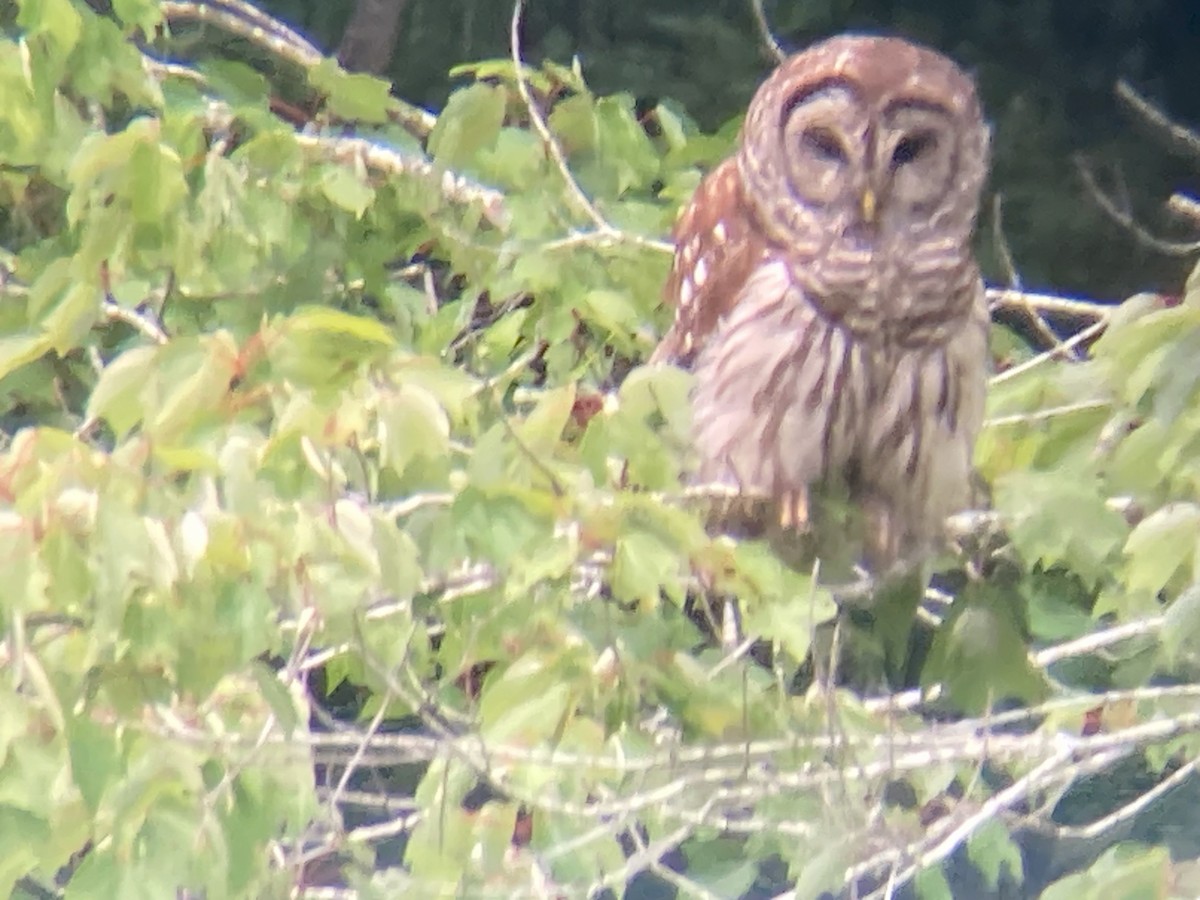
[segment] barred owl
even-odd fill
[[[838,481],[863,515],[866,559],[875,570],[925,552],[941,535],[945,517],[969,505],[973,448],[982,420],[988,356],[988,311],[971,241],[988,164],[989,136],[971,78],[945,56],[897,38],[840,36],[785,60],[758,90],[749,108],[735,154],[709,173],[676,223],[676,257],[664,292],[677,316],[652,358],[692,369],[694,436],[701,480],[730,482],[748,494],[769,497],[783,526],[806,528],[811,487]]]

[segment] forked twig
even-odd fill
[[[1132,212],[1118,202],[1101,187],[1086,160],[1080,155],[1076,155],[1074,161],[1086,190],[1100,209],[1113,221],[1132,234],[1139,243],[1157,252],[1174,256],[1186,256],[1200,251],[1200,241],[1183,242],[1164,239],[1154,235],[1136,221]]]

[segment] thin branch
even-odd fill
[[[991,418],[982,423],[984,428],[995,428],[1042,423],[1059,417],[1108,408],[1112,406],[1114,401],[1110,399],[1097,399],[1041,409],[1035,411]]]
[[[1178,256],[1190,255],[1200,250],[1200,241],[1184,242],[1170,241],[1153,235],[1136,221],[1131,211],[1120,204],[1100,186],[1085,159],[1080,155],[1076,155],[1075,163],[1085,187],[1093,200],[1107,216],[1131,234],[1141,244],[1153,250],[1167,255]]]
[[[1163,112],[1142,95],[1126,80],[1118,80],[1115,90],[1117,97],[1121,100],[1157,131],[1164,135],[1168,142],[1177,149],[1196,157],[1200,158],[1200,135],[1193,131],[1174,122]]]
[[[1136,637],[1156,635],[1160,632],[1165,620],[1164,616],[1154,616],[1146,619],[1137,620],[1090,634],[1074,640],[1046,648],[1033,654],[1031,660],[1035,666],[1044,669],[1061,660],[1091,653],[1112,645]]]
[[[903,886],[925,868],[943,862],[981,827],[1004,811],[1014,806],[1044,787],[1045,782],[1061,777],[1060,770],[1072,762],[1072,753],[1061,752],[1043,762],[1009,786],[992,796],[973,813],[964,819],[931,847],[922,851],[913,862],[888,882],[891,888]],[[879,900],[886,895],[882,889],[866,896],[866,900]],[[847,873],[846,883],[851,883],[857,876],[852,875],[853,869]]]
[[[1110,314],[1115,305],[1091,300],[1020,290],[1000,288],[988,288],[986,294],[990,309],[1012,308],[1021,309],[1033,308],[1041,312],[1078,318],[1099,319]]]
[[[524,0],[515,0],[510,27],[510,47],[517,89],[529,115],[531,124],[539,136],[545,149],[558,169],[571,199],[579,212],[586,216],[600,232],[609,232],[613,229],[585,194],[570,171],[562,150],[550,131],[547,123],[533,97],[526,78],[521,53],[520,30]]]
[[[586,195],[571,172],[561,146],[551,132],[545,118],[532,95],[526,76],[521,54],[520,29],[524,0],[515,0],[510,27],[510,49],[517,89],[534,129],[558,171],[566,187],[568,196],[576,210],[590,221],[594,227],[593,231],[574,234],[568,237],[575,239],[584,239],[590,242],[619,241],[659,251],[663,249],[662,242],[624,231],[612,225]]]
[[[783,49],[772,32],[764,8],[764,0],[750,0],[750,5],[758,30],[761,43],[765,53],[769,60],[776,64],[782,63],[787,57],[787,53]]]
[[[997,253],[1006,271],[1009,289],[1018,293],[1022,292],[1022,284],[1011,249],[1004,234],[1002,216],[1002,196],[996,193],[993,204],[993,232]],[[1025,318],[1033,324],[1033,328],[1048,348],[1059,349],[1061,342],[1059,336],[1051,329],[1038,308],[1027,302],[1019,306]]]
[[[1056,838],[1069,839],[1093,840],[1127,822],[1167,793],[1178,787],[1196,774],[1200,761],[1191,760],[1169,776],[1157,784],[1117,810],[1086,826],[1058,826],[1054,832]]]
[[[1018,365],[1005,370],[992,377],[990,383],[992,387],[1015,378],[1053,359],[1058,358],[1063,351],[1078,345],[1100,334],[1108,325],[1109,317],[1106,313],[1104,317],[1078,332],[1059,346],[1044,352]]]

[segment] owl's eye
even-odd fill
[[[803,141],[814,153],[819,159],[832,162],[844,162],[848,158],[845,149],[835,134],[830,130],[823,128],[811,128],[804,131],[802,135]]]
[[[936,147],[936,138],[931,132],[918,132],[906,135],[898,142],[893,152],[891,164],[894,169],[912,162],[922,155]]]

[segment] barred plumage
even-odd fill
[[[695,437],[700,479],[728,481],[776,500],[785,518],[803,513],[809,486],[834,479],[846,482],[870,521],[868,555],[876,567],[922,551],[939,536],[945,517],[968,504],[972,450],[982,419],[986,372],[988,315],[970,243],[987,164],[988,136],[970,79],[944,56],[896,39],[841,36],[785,61],[758,91],[747,115],[737,154],[708,174],[676,225],[677,255],[666,289],[677,318],[653,357],[693,368]]]

